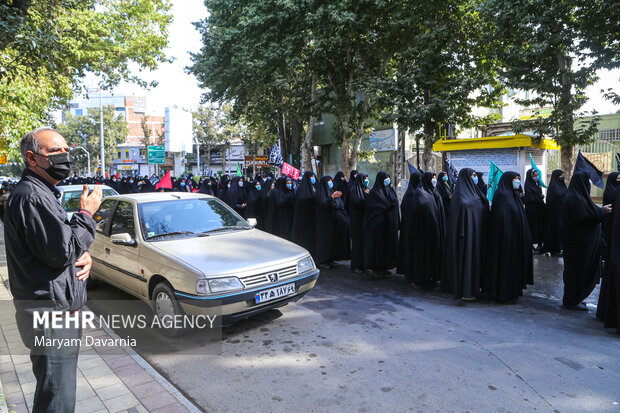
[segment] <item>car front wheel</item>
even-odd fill
[[[181,328],[174,328],[166,326],[175,320],[184,316],[183,310],[178,302],[170,285],[166,282],[161,282],[153,289],[152,300],[152,308],[154,316],[157,317],[160,325],[160,332],[164,335],[170,337],[177,337],[186,333],[186,330]]]

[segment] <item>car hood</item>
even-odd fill
[[[182,261],[199,270],[208,276],[233,275],[241,275],[246,272],[253,273],[272,270],[277,267],[295,265],[297,260],[309,254],[305,249],[293,243],[268,233],[255,229],[249,230],[239,230],[221,233],[216,233],[206,237],[194,237],[164,241],[148,242],[149,247],[159,250],[170,255],[174,258]]]

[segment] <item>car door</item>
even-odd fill
[[[104,247],[104,243],[105,237],[108,237],[110,217],[111,218],[118,202],[119,201],[111,199],[113,200],[104,200],[97,211],[93,216],[96,223],[96,232],[94,241],[89,250],[93,261],[91,272],[95,273],[95,277],[107,279],[108,268],[105,264]]]
[[[135,246],[123,245],[114,244],[111,239],[112,235],[127,233],[132,239],[136,239],[136,231],[134,207],[132,203],[127,201],[119,201],[110,224],[109,236],[103,238],[104,258],[109,269],[107,272],[109,282],[129,292],[141,295],[146,287],[146,279],[139,274],[139,244]]]

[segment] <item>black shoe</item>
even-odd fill
[[[588,311],[588,309],[586,305],[582,302],[578,304],[573,306],[565,306],[566,309],[576,311]]]

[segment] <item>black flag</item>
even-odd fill
[[[579,150],[573,174],[580,172],[584,172],[589,175],[590,179],[594,185],[602,189],[604,187],[603,174],[601,171],[586,158],[583,155]]]

